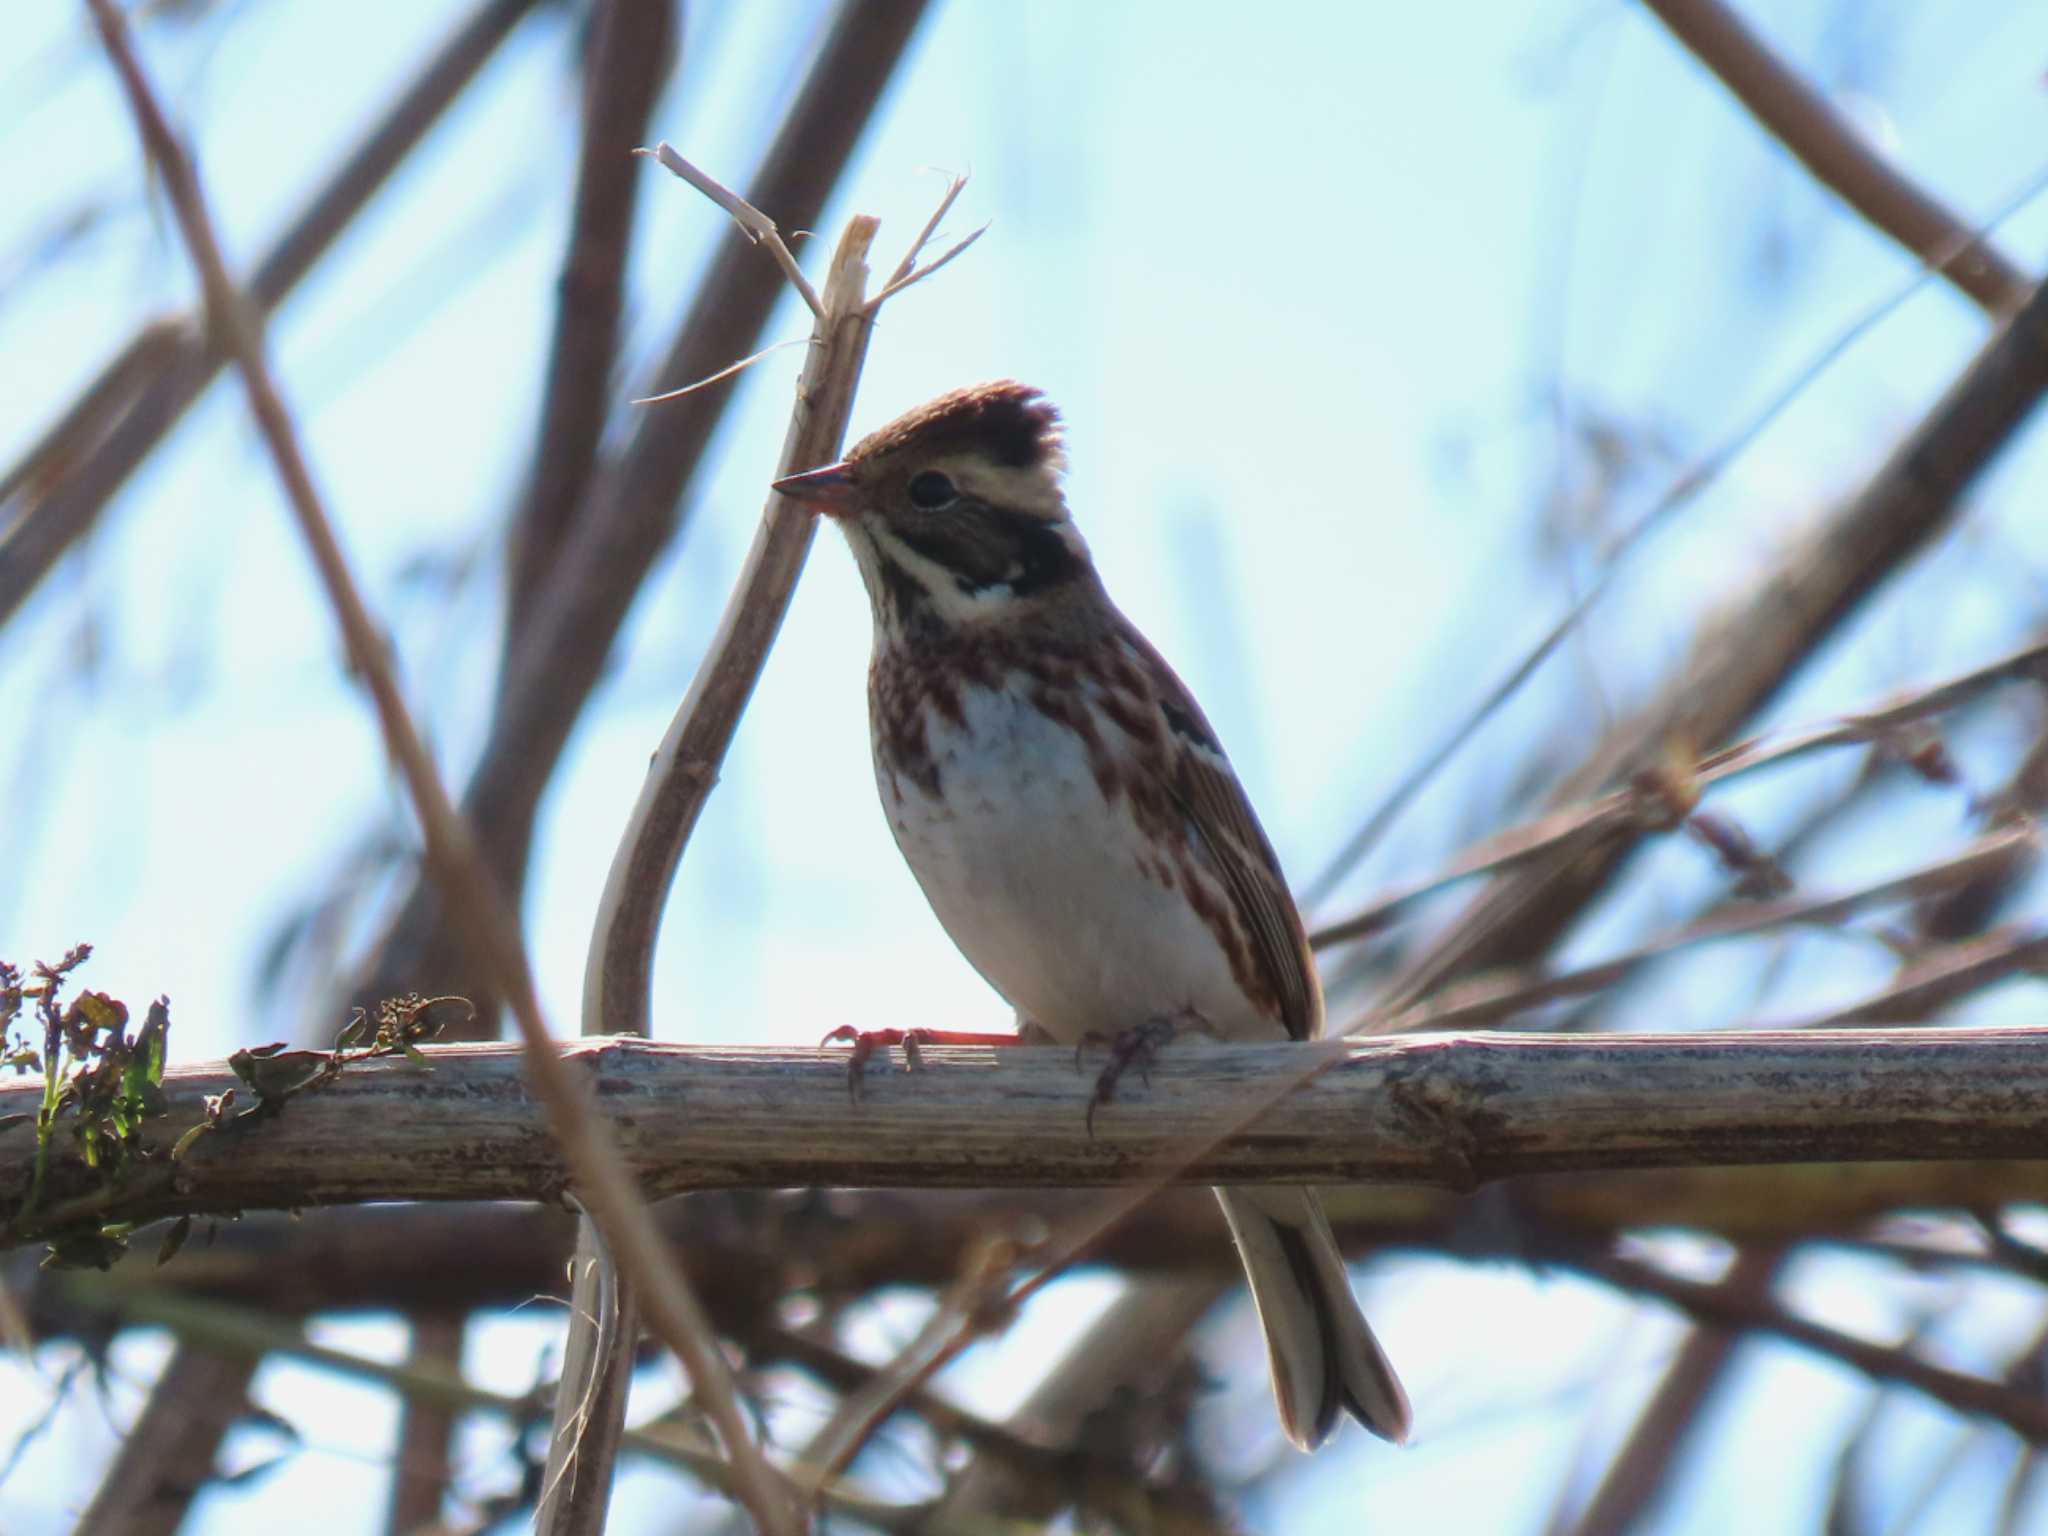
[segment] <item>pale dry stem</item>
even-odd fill
[[[634,152],[657,160],[662,166],[700,191],[729,215],[751,241],[764,246],[816,318],[824,320],[826,308],[795,259],[772,220],[747,201],[680,155],[673,147],[663,140],[652,150],[642,148]]]

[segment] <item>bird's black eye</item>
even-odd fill
[[[956,488],[948,476],[938,471],[926,470],[911,478],[906,488],[911,504],[922,510],[938,510],[953,502],[957,496]]]

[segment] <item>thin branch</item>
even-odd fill
[[[125,1536],[177,1536],[193,1504],[214,1477],[219,1446],[248,1407],[247,1390],[260,1361],[255,1355],[216,1352],[201,1344],[184,1341],[174,1349],[152,1388],[140,1418],[127,1432],[76,1529],[82,1532],[121,1532]]]
[[[1673,740],[1717,744],[1771,699],[1822,641],[1835,632],[1888,577],[1954,523],[1967,490],[2028,419],[2048,388],[2048,284],[1996,333],[1855,497],[1813,529],[1696,638],[1690,658],[1640,710],[1611,734],[1558,789],[1557,800],[1568,804],[1668,760]],[[1452,981],[1496,967],[1527,963],[1556,941],[1634,852],[1645,829],[1624,828],[1568,856],[1535,861],[1527,870],[1496,880],[1389,988],[1389,1002],[1405,1007]]]
[[[671,390],[629,400],[629,404],[641,407],[667,403],[681,399],[743,371],[768,357],[794,346],[815,345],[814,339],[808,336],[787,339],[770,345],[693,382]]]
[[[1584,592],[1464,717],[1456,728],[1400,781],[1357,832],[1350,837],[1306,890],[1308,903],[1321,902],[1376,845],[1415,797],[1496,711],[1528,681],[1611,589],[1631,555],[1674,515],[1714,482],[1810,384],[1935,274],[1935,268],[1924,264],[1911,278],[1867,308],[1798,369],[1729,435],[1678,473],[1645,512],[1602,551],[1600,570]],[[1984,237],[2048,189],[2048,166],[2034,172],[1974,234]]]
[[[644,140],[651,115],[679,56],[679,0],[607,0],[590,11],[583,64],[580,150],[570,228],[558,277],[554,322],[532,470],[508,540],[507,631],[516,631],[584,500],[598,461],[617,357],[626,268],[643,177],[630,151]]]
[[[1640,1528],[1678,1464],[1688,1438],[1712,1394],[1723,1386],[1743,1335],[1727,1329],[1694,1329],[1677,1353],[1577,1518],[1564,1528],[1572,1536],[1623,1536]],[[1729,1297],[1731,1306],[1752,1308],[1767,1304],[1784,1259],[1782,1248],[1741,1249],[1716,1287]]]
[[[938,226],[949,213],[968,180],[965,175],[949,175],[946,190],[905,254],[884,285],[885,289],[891,288],[908,277],[915,268],[917,259],[932,239]]]
[[[604,0],[592,8],[583,36],[581,141],[570,227],[556,287],[554,326],[531,471],[506,539],[506,611],[500,648],[518,633],[581,508],[597,465],[612,392],[627,262],[643,176],[630,151],[645,138],[650,115],[679,57],[679,0]],[[572,1335],[565,1345],[563,1375],[570,1385],[556,1401],[559,1414],[578,1401],[590,1409],[576,1421],[572,1445],[551,1441],[543,1494],[533,1527],[538,1536],[570,1536],[602,1530],[630,1378],[630,1348],[638,1338],[639,1308],[615,1283],[592,1294],[592,1278],[611,1274],[610,1258],[593,1228],[579,1249],[578,1308],[602,1306],[629,1351],[626,1358],[582,1381],[586,1340]],[[441,1412],[409,1399],[399,1443],[416,1454],[431,1450],[411,1421]],[[438,1492],[389,1524],[394,1533],[410,1532],[439,1510]],[[497,1007],[480,1009],[465,1037],[492,1038],[501,1026]],[[421,1479],[402,1470],[394,1488],[399,1495]],[[522,881],[493,859],[508,888]],[[460,1334],[450,1359],[459,1364]]]
[[[877,310],[883,302],[928,277],[961,255],[986,233],[990,225],[985,223],[957,242],[940,256],[885,286],[869,303],[870,312]]]
[[[765,489],[769,480],[836,459],[844,438],[872,326],[872,312],[865,302],[866,262],[877,221],[861,215],[851,221],[834,254],[822,300],[813,300],[820,316],[796,391],[796,401],[777,470],[763,476],[764,506],[752,545],[706,654],[657,751],[618,846],[599,905],[586,962],[582,1020],[585,1034],[645,1033],[649,1015],[653,953],[674,874],[781,624],[815,532],[815,521]],[[759,240],[788,254],[770,224]]]
[[[530,1397],[491,1391],[443,1368],[388,1363],[307,1338],[296,1320],[194,1297],[117,1292],[90,1277],[73,1276],[69,1282],[75,1300],[133,1325],[156,1326],[230,1359],[280,1355],[447,1408],[491,1413],[517,1426],[529,1422],[534,1408]],[[621,1440],[625,1450],[681,1468],[732,1497],[741,1494],[732,1465],[676,1433],[626,1430]],[[887,1503],[842,1484],[824,1490],[825,1503],[833,1512],[889,1530],[902,1529],[917,1508]]]
[[[586,962],[582,1025],[584,1034],[648,1033],[654,949],[675,871],[780,626],[814,534],[814,519],[791,515],[779,497],[764,491],[766,502],[749,555],[726,606],[716,635],[656,754],[614,857],[595,919]],[[800,380],[782,457],[774,478],[835,458],[843,441],[872,326],[872,312],[865,302],[866,260],[877,221],[856,215],[835,250],[821,301],[806,283],[801,290],[818,319]],[[791,273],[796,265],[772,223],[663,143],[658,153],[663,164],[705,192]],[[564,1376],[582,1390],[622,1373],[631,1336],[616,1332],[608,1355],[592,1337],[595,1324],[581,1305],[570,1321],[570,1348],[580,1372]],[[565,1455],[564,1440],[580,1435],[571,1393],[557,1402],[551,1464]],[[592,1231],[584,1247],[601,1249],[601,1234]],[[608,1483],[608,1464],[594,1469]]]
[[[1564,973],[1527,982],[1475,983],[1396,1015],[1375,1010],[1342,1030],[1345,1034],[1482,1027],[1555,1001],[1600,991],[1617,984],[1642,965],[1700,943],[1753,936],[1777,927],[1830,925],[1869,907],[1902,903],[1956,889],[2010,864],[2017,853],[2039,849],[2039,833],[2029,824],[1991,834],[1949,858],[1845,892],[1733,904],[1655,938],[1623,954]]]
[[[1592,845],[1620,832],[1671,827],[1705,790],[1739,777],[1841,746],[1887,746],[1902,728],[1961,706],[1995,687],[2014,681],[2048,682],[2048,639],[2019,648],[1990,662],[1831,723],[1771,738],[1752,739],[1706,755],[1688,774],[1612,792],[1589,804],[1558,810],[1479,841],[1430,876],[1376,897],[1357,913],[1316,929],[1311,944],[1324,948],[1378,931],[1407,907],[1454,884],[1482,873],[1501,873],[1527,861]]]
[[[763,245],[816,318],[823,323],[829,311],[807,279],[773,221],[747,201],[681,156],[664,140],[652,150],[636,149],[633,153],[654,158],[670,172],[690,184],[725,211],[753,243]]]
[[[2033,1393],[1929,1363],[1900,1348],[1876,1344],[1798,1316],[1768,1299],[1748,1299],[1713,1284],[1681,1279],[1652,1264],[1599,1249],[1567,1246],[1545,1252],[1546,1258],[1628,1292],[1662,1299],[1698,1323],[1772,1335],[1840,1361],[1875,1381],[1909,1387],[1965,1415],[1993,1419],[2034,1445],[2048,1441],[2048,1401]]]
[[[451,1484],[459,1413],[448,1406],[408,1396],[401,1400],[398,1425],[392,1442],[396,1449],[384,1525],[390,1536],[408,1536],[436,1522]],[[459,1365],[468,1321],[464,1312],[413,1313],[407,1320],[410,1334],[408,1361],[415,1366]]]
[[[579,1240],[574,1258],[569,1321],[554,1398],[551,1432],[534,1530],[552,1536],[603,1532],[619,1453],[624,1444],[624,1420],[639,1329],[638,1308],[632,1305],[596,1224],[585,1215],[579,1219]]]
[[[937,1391],[917,1393],[910,1404],[939,1436],[964,1440],[976,1448],[1042,1474],[1054,1472],[1069,1452],[962,1407]],[[753,1341],[764,1359],[789,1364],[809,1374],[843,1396],[856,1392],[874,1379],[878,1369],[822,1339],[781,1327],[771,1327]]]
[[[565,1068],[543,1021],[516,920],[451,801],[404,704],[391,664],[313,485],[290,418],[269,374],[256,315],[230,281],[197,180],[128,44],[125,23],[112,0],[86,0],[168,194],[205,292],[211,328],[240,370],[254,415],[345,638],[352,664],[370,691],[387,747],[406,783],[425,840],[427,861],[499,995],[508,999],[524,1040],[523,1062],[549,1109],[549,1125],[576,1174],[576,1185],[644,1299],[651,1324],[684,1362],[724,1442],[746,1505],[765,1533],[795,1530],[777,1477],[752,1441],[702,1312],[667,1256],[585,1087]]]
[[[105,431],[108,420],[131,401],[142,387],[154,378],[181,346],[202,344],[183,320],[162,318],[147,323],[99,373],[0,479],[0,507],[18,498],[33,503],[66,477],[89,452],[96,438]],[[13,528],[7,525],[4,541],[12,541]]]
[[[1187,1334],[1231,1287],[1235,1275],[1152,1279],[1128,1288],[1066,1348],[1064,1355],[1012,1416],[1011,1425],[1076,1443],[1084,1441],[1097,1416],[1119,1391],[1156,1376],[1163,1361],[1178,1357]],[[1074,1496],[1072,1481],[1048,1476],[1009,1457],[983,1457],[952,1479],[939,1510],[962,1523],[1003,1519],[1048,1523]]]
[[[1878,993],[1853,1004],[1810,1017],[1782,1022],[1776,1028],[1827,1029],[1934,1017],[1947,1008],[1990,985],[2015,976],[2048,974],[2048,931],[2038,924],[2020,924],[1982,934],[1914,957],[1893,982]]]
[[[157,1265],[152,1243],[136,1242],[107,1278],[121,1287],[173,1290],[297,1313],[374,1309],[458,1311],[514,1307],[537,1295],[563,1296],[577,1242],[576,1219],[554,1205],[447,1201],[341,1206],[248,1215],[210,1226],[167,1266]],[[1088,1215],[1101,1201],[1096,1190],[841,1190],[828,1201],[778,1192],[706,1192],[655,1207],[660,1228],[725,1336],[752,1339],[765,1307],[791,1288],[843,1298],[887,1285],[941,1287],[953,1281],[992,1238],[1012,1243],[1022,1264],[1039,1251],[1042,1235]],[[1511,1182],[1514,1209],[1536,1224],[1606,1234],[1644,1223],[1714,1232],[1746,1245],[1819,1238],[1914,1266],[1997,1263],[1981,1243],[1877,1242],[1856,1235],[1890,1212],[2015,1206],[2048,1202],[2048,1163],[1962,1161],[1604,1171]],[[1358,1185],[1323,1192],[1334,1230],[1346,1253],[1362,1258],[1391,1249],[1419,1249],[1473,1259],[1516,1259],[1520,1235],[1513,1224],[1475,1224],[1461,1196],[1416,1186]],[[1239,1269],[1207,1190],[1187,1186],[1158,1194],[1094,1249],[1093,1262],[1130,1275],[1233,1277]],[[63,1299],[69,1273],[38,1268],[36,1251],[23,1247],[0,1265],[37,1338],[77,1336],[81,1323]]]
[[[1873,226],[1943,274],[1958,290],[1995,316],[2017,309],[2032,291],[2033,282],[1943,204],[1875,150],[1848,119],[1767,47],[1763,40],[1720,0],[1644,0],[1646,6],[1810,172]]]

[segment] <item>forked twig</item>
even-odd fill
[[[887,289],[905,279],[914,269],[918,257],[933,237],[938,225],[950,211],[967,181],[965,175],[949,175],[947,187],[940,200],[901,260],[883,286]]]
[[[662,166],[700,191],[725,211],[750,240],[765,247],[816,318],[822,320],[827,312],[814,288],[806,278],[772,220],[740,196],[681,156],[664,140],[653,149],[638,149],[634,153],[656,159]]]

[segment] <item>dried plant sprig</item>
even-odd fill
[[[791,347],[817,344],[813,337],[796,337],[775,343],[693,382],[675,389],[647,396],[633,398],[628,403],[638,407],[667,403],[687,396],[739,373],[761,361]]]
[[[747,201],[683,157],[664,140],[651,150],[643,148],[634,152],[652,158],[724,209],[750,240],[765,247],[816,318],[823,319],[826,311],[822,301],[799,266],[773,221]]]
[[[938,226],[950,211],[968,180],[965,175],[948,175],[948,185],[940,200],[884,286],[885,290],[903,281],[915,268],[917,259],[933,237]]]

